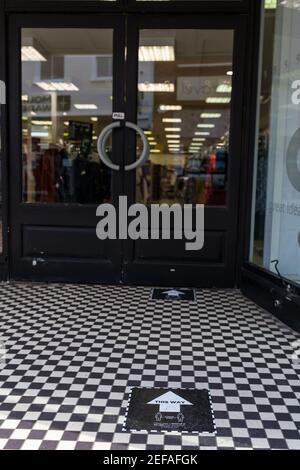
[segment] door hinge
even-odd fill
[[[7,226],[7,233],[10,233],[10,228],[11,227]]]

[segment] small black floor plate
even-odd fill
[[[209,391],[208,390],[186,389],[134,388],[132,390],[127,411],[127,415],[123,430],[130,431],[169,432],[208,434],[215,434],[215,426]]]
[[[173,288],[155,288],[152,292],[152,299],[155,300],[164,300],[185,301],[195,301],[195,294],[193,289]]]

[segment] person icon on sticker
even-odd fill
[[[179,423],[183,423],[184,421],[184,415],[182,413],[178,413],[177,416],[178,421]]]
[[[161,422],[162,418],[162,413],[158,412],[155,416],[157,422]]]

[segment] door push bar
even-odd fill
[[[106,166],[115,171],[120,171],[120,166],[113,163],[109,157],[106,152],[106,146],[108,138],[113,129],[121,127],[121,122],[119,121],[110,124],[103,129],[99,136],[97,144],[97,148],[99,156],[101,160]],[[142,166],[148,160],[150,152],[150,148],[148,140],[142,129],[140,127],[133,123],[126,121],[124,126],[135,131],[139,134],[142,140],[143,146],[143,150],[141,155],[139,159],[135,162],[129,165],[124,166],[125,171],[129,171],[134,170]]]

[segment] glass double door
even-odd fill
[[[10,180],[10,274],[13,279],[119,283],[176,286],[213,286],[232,287],[235,283],[241,137],[244,43],[242,18],[233,16],[229,18],[182,15],[167,16],[159,15],[67,15],[69,16],[14,15],[10,22]],[[183,209],[188,204],[195,225],[196,204],[205,204],[205,222],[204,245],[201,249],[187,250],[187,241],[196,241],[198,226],[177,226],[171,214],[169,235],[164,220],[150,218],[151,207],[161,205],[167,208],[175,205]],[[114,237],[97,236],[96,228],[99,220],[97,209],[102,203],[114,207],[116,233]],[[148,209],[149,218],[139,223],[138,234],[130,237],[119,224],[131,222],[126,209],[137,203]]]

